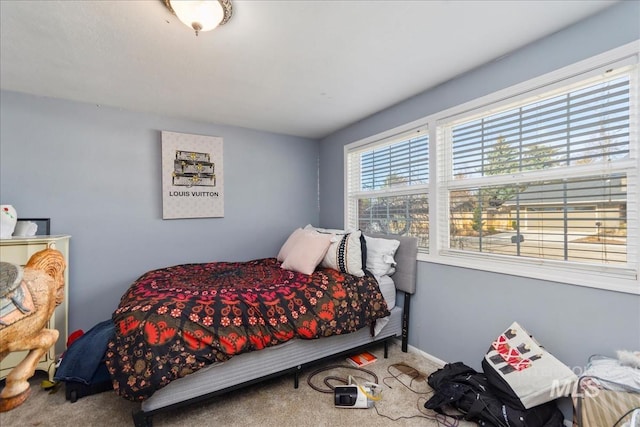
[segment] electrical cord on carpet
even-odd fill
[[[617,420],[613,426],[614,427],[618,427],[623,420],[629,415],[635,412],[636,411],[640,411],[640,407],[634,407],[636,408],[632,408],[624,414]],[[630,427],[634,427],[636,425],[635,420],[637,419],[635,413],[632,417],[632,422],[629,423]]]
[[[432,394],[434,391],[423,392],[416,390],[412,388],[414,381],[419,381],[423,382],[428,385],[427,382],[427,375],[408,365],[403,363],[396,363],[398,364],[393,364],[387,367],[387,371],[390,375],[390,376],[383,378],[383,382],[387,387],[392,388],[388,383],[387,385],[387,379],[392,378],[397,381],[406,388],[416,394]],[[405,375],[411,378],[409,385],[405,384],[401,379],[401,375]],[[392,372],[392,367],[395,370],[399,371],[399,373]]]
[[[386,381],[392,378],[414,394],[421,395],[416,402],[416,408],[421,415],[405,416],[393,418],[379,412],[377,407],[375,407],[377,414],[392,421],[397,421],[402,419],[419,418],[424,418],[434,421],[439,425],[446,427],[457,427],[459,424],[459,420],[440,414],[431,414],[424,411],[424,403],[427,399],[423,395],[429,395],[434,393],[428,385],[427,380],[427,375],[409,365],[402,363],[398,363],[387,366],[388,377],[383,378],[384,385],[393,390],[393,387]],[[421,391],[414,388],[414,382],[424,382],[428,387],[430,391]],[[407,376],[411,379],[408,385],[403,380],[402,376]]]
[[[372,371],[359,367],[340,365],[329,365],[322,368],[312,371],[307,378],[307,384],[313,389],[322,393],[333,393],[335,388],[334,383],[338,383],[348,385],[350,381],[346,378],[330,375],[323,377],[323,383],[328,388],[321,388],[313,383],[313,378],[318,375],[324,372],[336,369],[344,369],[356,371],[367,374],[373,379],[373,383],[378,384],[378,376]],[[387,369],[390,376],[383,378],[383,382],[388,388],[393,389],[385,380],[393,378],[413,393],[421,395],[434,393],[433,391],[423,392],[418,391],[413,388],[414,381],[422,381],[427,382],[427,375],[408,365],[403,363],[391,364]],[[422,418],[428,419],[436,422],[439,426],[450,427],[459,427],[459,420],[439,414],[432,415],[424,412],[423,409],[426,398],[420,397],[416,403],[418,411],[421,415],[402,416],[394,418],[379,412],[378,407],[373,405],[377,415],[392,421],[398,421],[403,419]],[[402,374],[408,376],[412,379],[407,386],[400,378]],[[359,376],[357,377],[366,381],[369,379]],[[393,367],[398,373],[392,372]],[[349,376],[356,378],[356,376]]]
[[[341,377],[331,376],[327,376],[323,379],[323,383],[329,388],[323,389],[312,383],[312,378],[320,373],[334,369],[348,369],[363,372],[369,375],[374,379],[374,383],[378,384],[378,378],[376,374],[369,370],[361,368],[342,365],[330,365],[316,370],[310,373],[307,379],[307,382],[310,387],[315,390],[324,393],[333,393],[335,387],[329,381],[336,381],[345,385],[349,384],[347,379]],[[360,377],[359,378],[366,380],[366,378]]]

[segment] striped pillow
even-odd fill
[[[322,267],[335,269],[341,272],[360,277],[365,275],[363,268],[361,242],[361,231],[355,231],[340,235],[336,235],[328,249],[321,263]]]

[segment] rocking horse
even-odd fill
[[[28,350],[27,356],[16,366],[12,369],[6,378],[6,383],[0,394],[0,412],[8,411],[24,403],[30,394],[30,385],[28,381],[34,374],[39,360],[57,341],[59,334],[57,330],[45,328],[56,307],[64,300],[64,271],[66,267],[64,256],[56,249],[45,249],[32,255],[24,269],[11,263],[0,262],[0,361],[12,352]]]

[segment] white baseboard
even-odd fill
[[[408,352],[418,354],[434,363],[439,365],[440,366],[444,366],[447,362],[444,361],[436,357],[417,348],[410,345],[408,345]]]

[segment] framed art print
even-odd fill
[[[17,220],[16,227],[13,234],[14,236],[21,237],[35,235],[39,236],[50,235],[51,231],[50,226],[51,222],[50,218],[18,218]],[[36,228],[34,234],[32,234],[32,224],[35,224]]]
[[[224,217],[223,143],[222,138],[218,137],[178,133],[166,131],[162,131],[162,180],[163,202],[163,219],[219,217]]]

